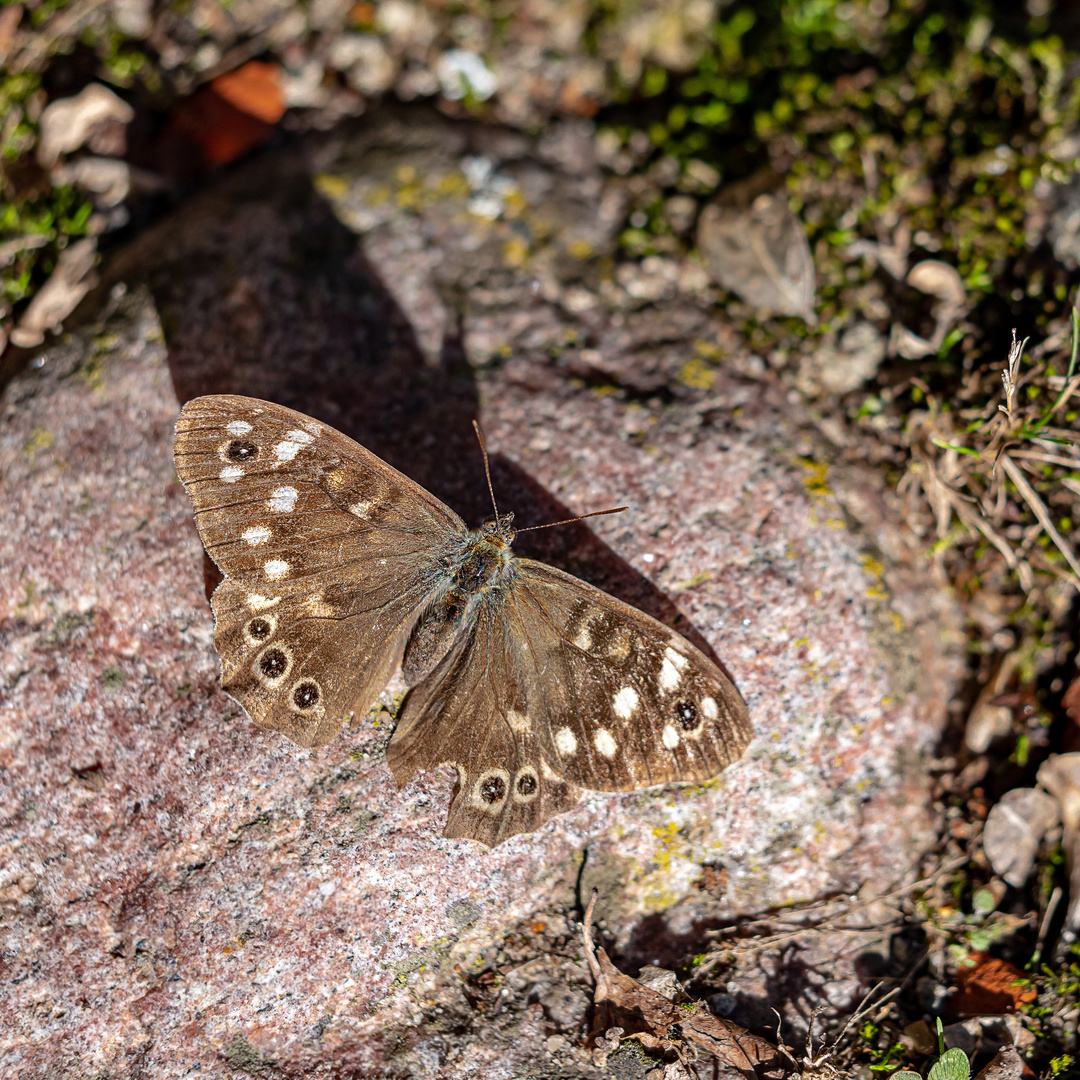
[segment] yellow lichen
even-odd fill
[[[34,427],[30,432],[30,436],[24,449],[25,456],[32,457],[40,450],[48,449],[53,445],[54,439],[53,435],[46,429],[38,427]]]
[[[349,187],[349,182],[347,178],[331,174],[319,174],[314,178],[313,185],[318,193],[329,200],[338,200],[344,197]]]
[[[708,390],[714,385],[716,373],[701,357],[694,357],[684,364],[678,374],[677,379],[683,385],[691,389]]]

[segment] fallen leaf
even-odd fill
[[[286,110],[282,93],[279,66],[257,61],[250,61],[234,71],[219,76],[212,81],[211,87],[217,95],[243,112],[273,126],[281,119]]]
[[[111,91],[99,84],[93,82],[77,95],[51,102],[42,112],[37,153],[39,164],[50,169],[61,157],[82,147],[95,129],[109,122],[130,123],[135,116],[132,107]]]
[[[918,359],[937,353],[948,334],[966,308],[966,293],[961,277],[954,267],[940,260],[923,260],[910,270],[905,280],[911,287],[936,298],[933,313],[935,321],[934,330],[928,340],[898,324],[894,324],[889,351],[908,359]]]
[[[746,207],[715,202],[702,211],[698,229],[698,246],[714,279],[725,289],[731,291],[763,314],[799,316],[812,326],[816,323],[815,306],[816,274],[810,250],[801,221],[790,210],[782,194],[760,194]]]
[[[1032,870],[1038,849],[1046,832],[1058,822],[1059,812],[1057,799],[1035,788],[1020,788],[1009,791],[991,808],[984,828],[983,843],[985,853],[995,873],[1013,887],[1021,887],[1027,880]]]
[[[591,930],[592,914],[596,901],[595,891],[586,912],[583,934],[587,960],[596,982],[594,1000],[600,1011],[606,1037],[602,1049],[607,1051],[609,1039],[617,1045],[624,1032],[647,1048],[676,1053],[683,1059],[685,1045],[689,1044],[709,1054],[719,1062],[739,1072],[748,1080],[782,1076],[787,1072],[781,1053],[772,1044],[735,1024],[716,1017],[700,1002],[688,1006],[675,1004],[665,996],[618,971],[602,948],[594,950]]]
[[[51,179],[55,186],[74,185],[97,196],[95,203],[99,206],[107,208],[119,205],[126,199],[131,187],[131,169],[126,162],[111,158],[89,156],[80,158],[72,163],[57,166],[52,170]]]
[[[173,176],[190,176],[198,173],[191,160],[193,150],[206,167],[216,167],[236,160],[268,139],[286,109],[278,66],[252,61],[235,71],[218,77],[182,104],[163,133],[159,154],[162,168]]]
[[[95,262],[97,242],[95,238],[84,238],[59,253],[56,266],[51,276],[33,298],[23,314],[16,329],[11,332],[10,339],[13,344],[27,349],[43,342],[45,332],[57,328],[74,309],[94,284],[90,273]]]
[[[926,294],[934,296],[943,303],[958,309],[963,308],[966,302],[966,291],[958,271],[951,265],[939,260],[923,260],[916,264],[907,275],[907,284]]]

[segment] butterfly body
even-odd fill
[[[475,531],[424,489],[347,437],[310,417],[268,402],[222,394],[187,403],[177,424],[176,466],[194,504],[202,542],[225,576],[212,598],[223,686],[260,726],[279,731],[301,746],[319,746],[335,738],[347,713],[367,711],[399,665],[409,690],[386,755],[399,786],[420,770],[451,764],[459,774],[445,835],[471,837],[491,845],[532,829],[576,804],[581,789],[627,791],[662,783],[711,780],[742,753],[752,734],[744,703],[725,675],[692,644],[656,620],[560,570],[513,555],[513,515],[497,515]]]
[[[477,616],[477,611],[482,605],[499,603],[505,590],[511,587],[517,560],[510,550],[514,535],[511,515],[500,516],[485,523],[481,529],[464,532],[450,540],[446,551],[434,560],[427,576],[431,599],[417,619],[402,660],[402,675],[408,685],[414,685],[432,670],[447,652],[453,641]]]

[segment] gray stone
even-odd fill
[[[711,308],[679,290],[661,306],[619,307],[597,256],[613,248],[620,220],[600,172],[564,173],[495,133],[410,112],[240,168],[112,262],[107,285],[128,282],[127,296],[8,384],[0,404],[0,801],[1,1072],[7,1075],[220,1075],[228,1068],[291,1076],[329,1070],[379,1076],[511,1077],[558,1059],[563,1075],[594,1075],[584,1050],[551,1041],[554,1027],[577,1024],[578,933],[567,913],[594,883],[613,946],[641,965],[702,947],[705,925],[788,902],[907,880],[933,835],[925,770],[958,675],[955,610],[912,563],[871,473],[832,470],[784,394],[736,374],[749,353]],[[589,797],[574,812],[494,850],[441,837],[452,781],[446,769],[396,789],[382,757],[390,724],[386,711],[358,719],[335,743],[313,754],[254,727],[220,689],[200,544],[172,464],[172,427],[180,401],[212,391],[272,398],[325,419],[365,444],[475,522],[490,512],[470,419],[484,423],[499,501],[527,525],[626,503],[630,513],[522,536],[519,549],[590,580],[675,626],[724,663],[749,704],[756,738],[742,760],[712,784]],[[496,219],[471,214],[463,158],[486,154],[515,187]],[[858,992],[860,938],[806,944],[816,975]],[[740,990],[764,1003],[781,958],[759,955]],[[690,381],[683,370],[702,339],[723,350],[726,364]],[[419,346],[413,322],[437,302],[445,331],[430,354]],[[721,898],[697,888],[703,865],[722,862],[728,876]],[[574,283],[603,301],[571,316],[559,298]],[[551,969],[512,980],[504,973],[546,956]]]

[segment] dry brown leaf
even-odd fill
[[[130,105],[101,84],[92,83],[75,96],[54,101],[43,110],[40,122],[40,133],[37,154],[40,164],[49,169],[60,157],[80,148],[96,128],[109,122],[128,124],[134,117],[134,111]]]
[[[770,1043],[733,1023],[716,1017],[701,1002],[689,1007],[677,1005],[661,994],[616,969],[603,948],[593,949],[591,930],[592,914],[596,899],[595,892],[586,913],[583,935],[587,959],[596,982],[594,1001],[602,1011],[604,1030],[617,1032],[616,1039],[624,1032],[647,1048],[677,1053],[682,1058],[681,1044],[690,1044],[710,1055],[721,1064],[736,1070],[749,1080],[782,1077],[787,1071],[780,1051]]]
[[[53,274],[32,300],[24,312],[17,328],[11,332],[11,342],[17,346],[30,348],[43,342],[45,332],[55,328],[72,312],[95,282],[91,274],[96,256],[96,238],[86,238],[76,242],[60,253]]]

